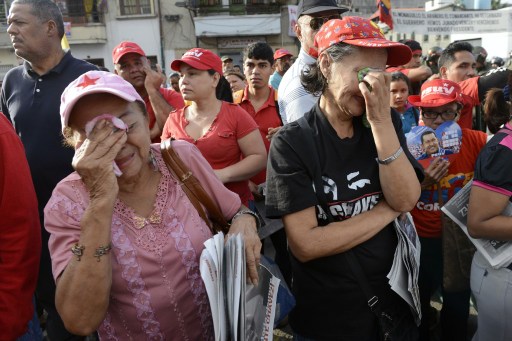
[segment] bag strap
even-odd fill
[[[372,312],[378,316],[381,311],[379,298],[374,293],[372,289],[369,284],[368,279],[358,259],[354,253],[350,250],[345,252],[346,261],[354,276],[357,282],[366,296],[368,306]]]
[[[229,229],[229,225],[218,207],[208,194],[204,189],[201,184],[182,160],[172,147],[170,138],[161,142],[161,150],[162,156],[168,168],[177,178],[182,188],[202,219],[203,219],[210,229],[213,235],[221,230],[223,233],[227,233]],[[213,222],[217,224],[217,226],[211,223]],[[215,230],[218,226],[219,231]]]
[[[326,216],[328,223],[332,222],[334,220],[327,206],[327,199],[325,196],[321,175],[321,167],[319,155],[315,147],[314,134],[313,130],[310,125],[305,116],[303,116],[297,120],[297,122],[301,128],[304,139],[307,142],[301,145],[303,155],[313,155],[313,162],[305,162],[305,164],[312,177],[315,189],[315,193],[319,202],[319,204]]]

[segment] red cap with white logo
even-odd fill
[[[421,95],[412,95],[408,97],[408,101],[414,106],[419,107],[439,107],[452,102],[462,103],[463,100],[460,86],[456,83],[445,79],[433,79],[435,80],[428,81],[423,84],[421,88]]]
[[[181,59],[174,60],[170,65],[171,69],[175,71],[180,71],[182,63],[186,64],[196,69],[201,70],[208,70],[212,69],[219,73],[219,74],[223,75],[222,68],[222,62],[220,57],[211,51],[206,49],[198,48],[194,48],[184,53]]]
[[[125,55],[129,53],[134,53],[138,54],[142,56],[146,56],[145,53],[139,45],[133,42],[127,41],[123,41],[113,49],[112,55],[113,61],[114,64],[118,64],[119,60]]]

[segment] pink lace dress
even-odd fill
[[[213,340],[213,327],[207,295],[199,271],[199,260],[204,241],[211,237],[211,233],[194,208],[181,188],[170,174],[161,157],[158,145],[152,145],[153,150],[162,176],[159,186],[154,211],[146,218],[137,216],[132,209],[118,199],[115,205],[111,228],[113,269],[110,302],[106,317],[98,330],[101,340]],[[45,209],[45,227],[51,234],[49,245],[55,279],[61,274],[72,257],[70,249],[79,239],[81,218],[89,202],[89,195],[76,171],[59,183]],[[211,168],[195,146],[183,141],[174,141],[172,145],[228,218],[232,217],[241,205],[238,195],[226,189],[214,174]]]

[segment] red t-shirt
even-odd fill
[[[185,129],[189,122],[186,119],[184,113],[186,107],[176,111],[171,114],[165,124],[162,135],[162,140],[172,138],[186,141],[196,145],[213,169],[221,169],[230,166],[239,162],[243,156],[238,143],[239,140],[258,128],[257,124],[251,116],[238,105],[226,102],[222,102],[221,109],[212,123],[210,128],[206,134],[196,140],[190,137]],[[239,195],[242,202],[246,207],[253,197],[248,185],[248,180],[235,182],[225,183],[226,187]]]
[[[260,133],[266,147],[267,155],[270,147],[270,142],[266,137],[268,133],[268,129],[278,127],[282,125],[276,105],[276,93],[273,88],[269,87],[270,91],[267,101],[263,104],[257,112],[255,111],[253,106],[249,99],[248,90],[247,85],[246,88],[237,92],[235,96],[235,103],[239,103],[240,106],[250,114],[258,125]],[[266,181],[266,166],[262,171],[250,179],[253,182],[258,185]]]
[[[181,94],[171,89],[167,88],[162,88],[162,86],[159,90],[164,99],[176,110],[184,108],[185,104]],[[149,122],[149,128],[152,129],[156,122],[156,117],[150,101],[149,96],[143,98],[145,103],[148,114]],[[154,139],[153,142],[160,142],[159,139]]]
[[[37,200],[29,168],[22,143],[4,114],[0,112],[0,328],[2,335],[0,339],[15,340],[27,331],[28,321],[32,318],[34,309],[32,299],[37,282],[41,249],[41,232]]]
[[[440,184],[442,192],[442,203],[446,203],[451,198],[469,181],[473,178],[474,171],[476,160],[481,150],[486,143],[487,135],[482,132],[464,128],[462,130],[462,142],[460,152],[452,156],[451,163],[448,171],[448,175],[441,180]],[[411,211],[419,236],[427,238],[441,238],[441,212],[438,197],[438,189],[436,184],[430,187],[422,190],[420,198],[414,209]]]

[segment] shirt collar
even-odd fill
[[[49,71],[48,70],[47,74],[54,72],[60,74],[64,70],[67,65],[72,59],[72,57],[70,51],[69,51],[64,54],[64,55],[60,62],[53,68]],[[26,73],[30,75],[34,75],[43,76],[45,75],[39,75],[34,71],[33,70],[30,63],[29,62],[25,60],[23,65]]]
[[[275,106],[275,91],[270,85],[268,86],[270,90],[268,99],[267,100],[260,110],[265,107],[265,103],[266,104],[269,106]],[[250,102],[248,90],[248,85],[244,88],[243,92],[243,96],[241,102],[246,102],[244,101]]]
[[[315,58],[310,55],[305,51],[301,48],[299,54],[298,58],[302,59],[306,64],[313,64],[315,61],[316,63],[316,58]]]

